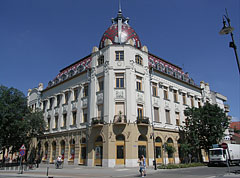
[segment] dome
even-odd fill
[[[124,17],[123,16],[121,10],[119,10],[118,15],[115,19],[112,19],[112,24],[104,33],[102,37],[99,45],[99,49],[101,49],[108,45],[110,43],[109,40],[110,40],[112,44],[124,44],[129,43],[134,46],[140,49],[141,47],[141,43],[138,36],[133,28],[132,29],[128,23],[129,19]]]

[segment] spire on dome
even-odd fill
[[[121,12],[121,0],[119,0],[119,12]]]

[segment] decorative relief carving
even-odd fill
[[[137,102],[143,102],[143,94],[141,93],[137,93]]]
[[[116,97],[117,99],[121,99],[124,98],[124,91],[117,90],[116,93]]]
[[[103,103],[103,98],[104,100],[103,96],[103,93],[98,93],[97,96],[97,103]]]
[[[82,100],[82,107],[87,107],[88,102],[87,99],[88,98],[86,98]]]
[[[156,98],[153,98],[153,104],[156,106],[158,106],[158,101],[160,101]]]

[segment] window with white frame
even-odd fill
[[[98,59],[98,64],[97,65],[99,66],[104,64],[104,55],[101,55]]]
[[[166,118],[166,122],[167,124],[171,124],[170,115],[170,110],[166,109],[165,112]]]
[[[163,87],[164,99],[167,100],[168,100],[168,87],[163,86],[165,87]]]
[[[176,102],[177,104],[178,100],[178,95],[177,90],[173,90],[174,102]]]
[[[152,88],[153,96],[158,96],[157,88],[157,84],[156,83],[152,83]]]
[[[136,87],[137,91],[142,91],[142,77],[137,76],[136,79]]]
[[[143,60],[141,56],[140,55],[136,55],[135,58],[135,62],[140,65],[143,65]]]
[[[116,58],[114,59],[117,61],[123,61],[124,59],[124,51],[115,51]]]
[[[98,79],[98,91],[103,91],[104,89],[104,79],[105,78],[101,77],[99,78]]]
[[[138,119],[143,119],[143,105],[137,105],[137,115]]]
[[[175,112],[176,120],[176,126],[180,126],[180,113],[179,112]]]
[[[159,115],[159,108],[158,107],[154,107],[154,116],[155,122],[160,122]]]
[[[117,73],[115,76],[116,83],[115,81],[116,85],[116,88],[124,88],[124,74],[122,73]]]

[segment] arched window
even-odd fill
[[[140,135],[138,139],[138,141],[147,141],[147,140],[146,136]]]
[[[125,139],[124,135],[120,134],[122,135],[117,135],[116,138],[117,141],[124,141]]]
[[[103,141],[101,136],[98,136],[96,140],[96,142],[102,142]]]
[[[65,148],[65,141],[63,139],[60,143],[61,147],[61,155],[63,160],[64,160]]]
[[[170,138],[168,138],[167,143],[173,143],[173,140]]]
[[[80,143],[85,144],[86,142],[86,138],[83,137],[80,142]]]
[[[135,57],[135,62],[140,65],[143,65],[143,60],[141,56],[137,55]]]
[[[161,143],[162,141],[160,137],[157,137],[155,141],[157,143]]]
[[[75,157],[75,141],[76,140],[72,139],[70,141],[70,159],[68,160],[73,161]]]

